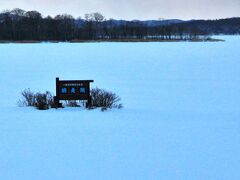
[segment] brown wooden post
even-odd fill
[[[87,108],[91,108],[92,104],[91,90],[90,86],[90,82],[88,82],[88,87],[87,85],[88,90],[87,88],[88,94],[88,99],[87,102],[88,100],[87,104]],[[91,82],[93,82],[92,80]]]
[[[85,108],[91,108],[92,104],[92,98],[93,97],[89,96],[87,102],[87,107]]]
[[[54,98],[56,108],[59,108],[59,79],[57,76],[56,81],[56,93],[55,100]]]

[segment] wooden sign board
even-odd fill
[[[54,98],[55,103],[56,107],[62,107],[61,103],[58,101],[63,100],[87,100],[87,106],[90,106],[91,104],[90,87],[90,83],[95,82],[92,80],[59,80],[59,78],[56,78],[56,95]]]

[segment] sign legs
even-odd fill
[[[56,96],[54,96],[54,103],[56,108],[63,108],[62,103],[60,103],[59,98]]]
[[[87,101],[86,108],[91,108],[92,104],[92,97],[90,95]]]

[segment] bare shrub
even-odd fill
[[[55,108],[54,97],[51,92],[47,91],[46,92],[47,99],[47,103],[51,108]]]
[[[113,108],[117,108],[119,109],[123,107],[122,104],[119,104],[120,100],[121,100],[119,96],[112,92],[104,90],[104,89],[95,88],[91,90],[91,94],[92,102],[91,107],[94,108],[101,108],[102,111]]]
[[[35,102],[35,96],[34,92],[33,92],[29,89],[25,89],[25,90],[21,92],[22,97],[23,98],[19,100],[18,103],[19,106],[34,106]]]
[[[29,89],[22,91],[21,93],[22,97],[23,98],[19,100],[18,103],[19,106],[33,106],[40,110],[44,110],[55,107],[54,103],[54,99],[52,94],[48,91],[44,93],[35,93],[33,92]]]
[[[35,96],[36,100],[35,105],[36,108],[40,110],[44,110],[49,109],[47,97],[46,93],[37,93]]]

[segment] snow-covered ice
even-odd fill
[[[9,44],[0,44],[0,175],[0,180],[87,180],[91,179],[108,180],[153,180],[157,179],[184,180],[240,180],[240,174],[240,40],[240,36],[222,36],[227,42],[195,43],[188,42],[168,43],[73,43]],[[22,90],[30,88],[34,91],[55,91],[55,77],[62,79],[95,79],[93,85],[113,91],[121,97],[124,108],[120,110],[112,110],[105,112],[98,110],[85,110],[77,108],[53,109],[46,111],[39,111],[33,108],[23,107],[17,107],[16,103]]]

